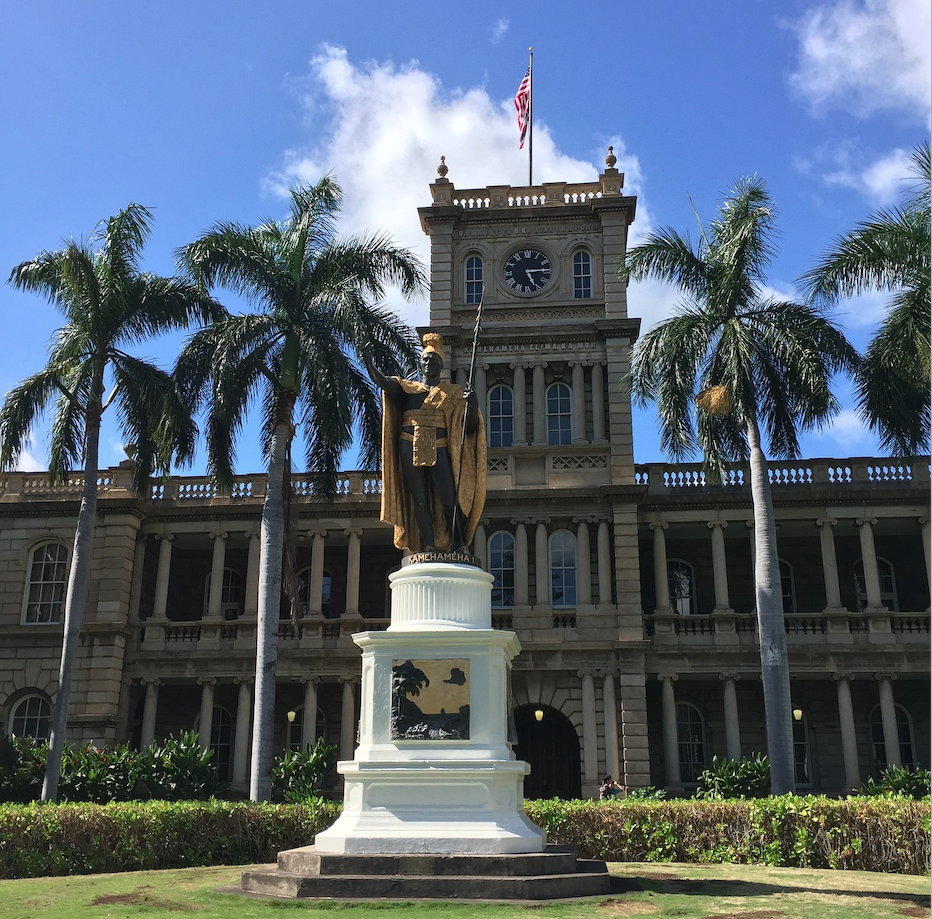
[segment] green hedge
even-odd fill
[[[930,864],[930,802],[891,797],[834,799],[812,796],[786,796],[751,800],[713,801],[687,800],[653,801],[567,801],[557,800],[525,802],[530,819],[548,831],[549,842],[576,846],[581,857],[634,862],[657,861],[723,863],[757,863],[785,867],[833,868],[927,875]]]
[[[51,804],[7,805],[0,807],[0,878],[14,878],[161,869],[210,865],[263,863],[274,862],[278,851],[312,843],[316,833],[333,823],[341,806],[332,802],[315,802],[314,807],[213,801],[203,802],[163,802],[55,805]]]
[[[928,874],[930,858],[930,802],[896,798],[852,798],[844,800],[788,796],[746,801],[526,801],[530,819],[547,830],[549,842],[576,845],[580,856],[617,861],[659,861],[761,863],[775,866],[850,869],[916,874]],[[316,833],[330,825],[340,811],[339,803],[317,801],[304,805],[211,802],[0,805],[0,879],[213,865],[273,862],[278,851],[312,843]]]

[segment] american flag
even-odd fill
[[[514,99],[514,103],[517,114],[517,122],[520,132],[520,136],[519,149],[523,149],[524,142],[528,131],[530,111],[530,100],[531,68],[529,66],[520,84]]]

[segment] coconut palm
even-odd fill
[[[121,350],[158,334],[216,316],[217,306],[188,280],[158,277],[138,270],[141,251],[150,232],[151,212],[134,203],[99,225],[87,243],[72,242],[57,252],[44,252],[14,268],[8,281],[17,288],[45,295],[67,318],[54,337],[47,366],[8,392],[0,410],[0,469],[13,469],[32,427],[49,404],[54,401],[54,417],[50,438],[49,478],[53,483],[66,481],[71,469],[83,466],[83,489],[75,534],[64,612],[65,622],[59,680],[52,721],[42,800],[56,800],[66,726],[73,665],[89,587],[90,556],[96,517],[99,441],[102,415],[112,405],[116,410],[124,437],[135,444],[134,488],[141,492],[154,470],[169,471],[172,460],[183,461],[192,457],[196,430],[167,373]],[[105,398],[105,387],[112,382],[112,392]]]
[[[930,250],[930,188],[932,184],[929,140],[915,149],[912,156],[913,171],[919,181],[905,198],[902,207],[878,212],[837,240],[815,268],[802,277],[808,297],[815,302],[829,303],[873,289],[893,292],[890,309],[866,351],[856,379],[860,414],[879,436],[884,449],[903,456],[928,451],[930,432],[930,322],[932,311]]]
[[[765,268],[773,254],[773,207],[763,182],[753,177],[739,181],[700,240],[695,251],[689,238],[669,228],[656,231],[627,253],[621,274],[635,279],[653,277],[678,285],[686,297],[676,314],[649,330],[634,347],[630,380],[633,396],[639,403],[655,402],[659,411],[663,448],[676,459],[690,458],[697,448],[702,452],[708,482],[719,481],[725,463],[748,462],[755,531],[755,586],[768,743],[774,794],[794,790],[791,705],[774,516],[761,430],[773,456],[792,457],[798,454],[797,431],[819,425],[839,409],[830,389],[830,378],[837,370],[854,368],[857,353],[817,308],[774,298],[763,289]]]
[[[425,288],[425,274],[411,253],[379,235],[341,239],[335,235],[335,219],[342,201],[342,191],[330,176],[315,185],[292,190],[290,212],[283,222],[270,221],[255,227],[221,223],[179,253],[181,262],[202,285],[227,287],[258,307],[255,313],[231,316],[193,335],[175,367],[181,386],[195,403],[206,397],[208,464],[221,489],[232,483],[235,440],[254,397],[261,396],[263,411],[263,446],[268,464],[268,480],[261,526],[258,638],[250,794],[255,801],[269,799],[277,634],[281,601],[286,518],[290,493],[290,451],[296,423],[303,427],[307,467],[315,492],[327,497],[333,495],[339,460],[358,433],[362,460],[370,469],[378,464],[380,406],[369,380],[354,357],[364,348],[384,372],[411,374],[416,358],[414,334],[387,310],[369,304],[383,298],[386,283],[397,283],[409,298]]]

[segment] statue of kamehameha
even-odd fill
[[[423,382],[385,376],[373,367],[365,351],[362,356],[372,380],[383,390],[382,457],[382,494],[381,519],[394,525],[394,545],[413,553],[467,553],[484,506],[486,489],[486,440],[483,420],[472,388],[441,381],[440,376],[444,363],[442,336],[429,332],[422,337],[423,347],[420,364]]]

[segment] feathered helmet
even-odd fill
[[[423,345],[422,354],[432,352],[437,354],[441,360],[445,362],[445,357],[443,349],[443,340],[441,334],[431,332],[423,335],[422,338]]]

